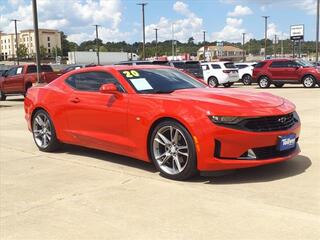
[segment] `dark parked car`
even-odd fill
[[[170,65],[178,69],[199,79],[203,79],[203,71],[201,67],[201,65],[199,61],[191,61],[187,60],[189,61],[172,61],[171,60]]]

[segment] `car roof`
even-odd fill
[[[77,70],[80,71],[82,70],[85,71],[84,69],[89,70],[87,69],[94,70],[114,70],[118,71],[127,70],[131,70],[148,69],[174,69],[173,67],[161,65],[107,65],[103,66],[97,66],[89,68],[84,68]]]
[[[231,61],[217,61],[215,62],[203,62],[200,64],[219,64],[230,63],[234,63]]]

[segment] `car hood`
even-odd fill
[[[181,99],[192,100],[204,102],[215,105],[223,105],[224,107],[239,108],[272,108],[280,106],[284,103],[284,99],[280,97],[267,93],[262,92],[246,91],[241,90],[237,89],[224,89],[202,88],[196,88],[190,89],[178,90],[172,93],[172,97],[177,97]]]

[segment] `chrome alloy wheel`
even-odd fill
[[[184,170],[187,165],[189,158],[189,149],[187,141],[185,136],[182,131],[181,131],[175,127],[171,126],[164,126],[158,130],[154,137],[153,142],[153,150],[154,156],[160,168],[166,173],[172,175],[179,174]]]
[[[305,87],[310,88],[314,86],[314,81],[313,77],[309,76],[308,76],[304,79],[304,83]]]
[[[52,138],[52,129],[50,121],[46,115],[42,113],[38,113],[40,114],[37,114],[33,122],[33,133],[35,141],[38,146],[39,147],[43,149],[43,148],[47,148]]]
[[[262,77],[260,81],[260,85],[262,88],[266,88],[268,85],[268,79],[264,77],[263,78]]]

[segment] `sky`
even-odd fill
[[[300,24],[305,24],[305,40],[315,40],[316,8],[316,0],[143,0],[148,3],[145,8],[146,40],[151,41],[155,39],[155,28],[158,28],[159,41],[172,39],[172,28],[176,40],[185,42],[192,36],[197,43],[203,40],[203,31],[206,30],[206,41],[223,41],[238,42],[242,41],[242,33],[246,33],[246,40],[253,38],[260,39],[264,38],[264,20],[261,16],[266,15],[270,16],[268,23],[268,37],[273,40],[275,33],[281,38],[288,38],[291,25]],[[129,42],[142,41],[142,21],[141,6],[136,5],[141,0],[38,0],[38,9],[39,27],[56,29],[62,31],[68,36],[68,40],[79,43],[96,38],[94,24],[100,24],[99,35],[103,42],[112,41],[124,41]],[[18,30],[28,29],[33,27],[32,9],[31,0],[0,0],[0,31],[7,33],[14,32],[14,26],[10,19],[19,19]]]

